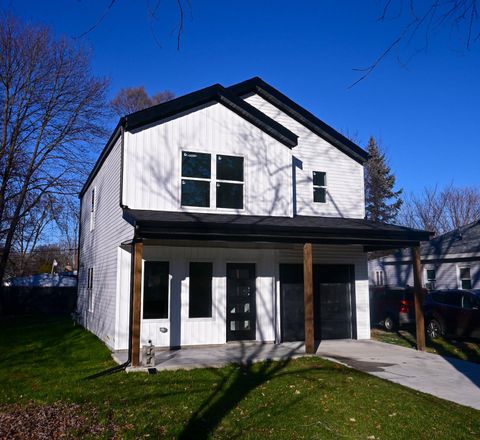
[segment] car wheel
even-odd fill
[[[391,316],[387,316],[384,320],[384,322],[383,322],[385,330],[391,332],[395,330],[396,328],[396,324],[394,320]]]
[[[427,324],[427,326],[426,330],[427,334],[430,339],[436,339],[442,337],[444,334],[443,328],[440,322],[436,319],[430,319]]]

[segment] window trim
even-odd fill
[[[457,265],[457,281],[458,289],[462,290],[471,290],[472,288],[472,279],[471,266],[469,265]],[[461,270],[464,269],[469,269],[469,278],[461,278]],[[462,288],[462,281],[465,280],[469,280],[470,282],[470,288],[466,289]]]
[[[183,148],[180,152],[180,167],[179,171],[180,179],[180,193],[179,200],[181,209],[210,209],[212,204],[212,191],[213,175],[214,175],[212,167],[212,152],[201,151],[183,150]],[[209,183],[209,192],[208,190],[209,197],[209,201],[208,206],[184,205],[182,203],[182,192],[183,180],[207,182]],[[192,177],[188,176],[184,177],[182,168],[183,160],[183,153],[192,153],[210,155],[210,178]]]
[[[328,202],[328,197],[327,199],[328,191],[327,171],[312,170],[312,197],[313,203],[320,204],[327,204]],[[315,188],[323,188],[325,192],[325,201],[323,202],[316,202],[315,199]],[[315,185],[314,182],[314,173],[323,173],[324,175],[324,185]]]
[[[88,269],[87,267],[87,309],[89,313],[93,313],[94,311],[94,297],[93,280],[94,272],[93,267],[89,267]]]
[[[89,210],[90,214],[90,232],[94,231],[95,227],[95,220],[97,209],[97,189],[95,185],[91,190],[90,193],[90,204],[89,202],[90,208]]]
[[[211,211],[229,213],[241,213],[246,211],[247,192],[247,170],[248,168],[246,155],[227,152],[209,151],[202,149],[188,148],[180,150],[180,158],[178,168],[180,185],[179,183],[178,198],[179,208],[185,212],[205,212],[206,210]],[[239,157],[243,158],[243,182],[230,180],[224,180],[220,179],[218,183],[229,183],[241,185],[243,186],[243,208],[229,208],[217,207],[217,199],[216,195],[217,187],[217,173],[216,164],[217,156],[226,156]],[[210,202],[209,206],[198,206],[182,205],[181,201],[182,197],[182,180],[189,180],[210,181],[210,189],[209,194],[210,198]],[[211,157],[211,175],[210,179],[201,178],[185,177],[182,176],[182,156],[184,152],[194,153],[209,154]]]
[[[385,274],[384,270],[380,269],[376,269],[378,270],[375,270],[375,286],[381,287],[385,286]]]
[[[171,312],[170,314],[171,300],[171,294],[172,274],[171,272],[172,264],[171,260],[162,258],[160,259],[156,258],[152,259],[142,259],[142,266],[141,289],[141,311],[140,309],[141,317],[141,322],[144,321],[150,323],[161,323],[166,324],[170,322]],[[167,285],[168,291],[167,298],[168,302],[167,313],[167,318],[144,318],[144,297],[145,275],[145,262],[157,262],[168,263],[168,281]]]
[[[436,289],[436,285],[437,277],[436,278],[437,273],[437,269],[434,267],[425,267],[424,270],[424,287],[430,290],[434,290]],[[428,274],[429,271],[434,271],[435,277],[431,279],[429,279]],[[434,282],[433,283],[433,284],[430,283]]]

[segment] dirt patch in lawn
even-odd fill
[[[32,440],[63,439],[69,439],[87,436],[95,437],[99,436],[113,438],[117,437],[120,427],[114,425],[112,421],[108,420],[104,423],[99,423],[99,417],[95,408],[74,403],[58,402],[48,405],[31,402],[26,405],[13,404],[0,406],[0,439],[19,440],[27,439]]]

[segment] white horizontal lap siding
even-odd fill
[[[106,343],[110,348],[115,348],[117,307],[116,303],[118,248],[121,242],[133,237],[133,228],[122,219],[122,210],[119,203],[121,156],[121,143],[119,139],[105,160],[100,169],[82,198],[79,282],[78,310],[84,325]],[[93,312],[88,312],[87,270],[93,267]],[[94,228],[90,231],[91,211],[91,191],[95,187],[95,211]]]
[[[258,215],[290,216],[292,212],[292,158],[290,149],[221,104],[213,103],[196,109],[160,123],[155,124],[132,133],[126,132],[125,155],[126,180],[124,190],[124,203],[130,208],[152,210],[214,212],[231,212],[236,210],[215,209],[215,187],[211,184],[211,208],[182,207],[180,203],[181,175],[181,151],[212,153],[212,177],[215,176],[215,154],[243,156],[245,169],[244,184],[244,209],[238,212],[242,214]]]
[[[426,270],[434,268],[436,277],[435,284],[435,289],[455,289],[461,287],[458,275],[459,267],[470,267],[470,274],[472,282],[472,288],[480,288],[480,261],[456,261],[433,262],[424,262],[422,265],[423,284],[427,283],[426,274]],[[413,268],[411,263],[398,263],[392,264],[384,263],[385,273],[385,284],[402,287],[408,284],[413,287]],[[372,265],[371,271],[376,267]]]
[[[274,307],[275,283],[274,250],[262,250],[188,247],[152,246],[145,245],[143,255],[144,261],[168,261],[170,269],[169,304],[169,318],[164,320],[142,319],[141,328],[141,345],[147,345],[150,339],[155,346],[161,347],[195,345],[222,344],[226,342],[226,264],[231,263],[254,263],[256,268],[256,277],[257,341],[274,341]],[[213,262],[212,299],[212,318],[189,318],[189,262]],[[167,330],[162,333],[161,329]]]
[[[370,334],[369,290],[367,254],[363,252],[362,246],[354,245],[350,246],[322,245],[313,245],[313,264],[343,264],[354,265],[355,277],[355,298],[357,334],[357,339],[370,339]],[[283,249],[279,251],[279,263],[292,263],[303,264],[303,250],[301,246],[296,246],[291,249]]]
[[[301,124],[290,117],[258,95],[254,94],[245,98],[246,101],[299,136],[298,145],[293,150],[293,154],[301,163],[295,168],[296,182],[296,207],[298,215],[313,215],[337,217],[364,218],[364,173],[363,166],[317,135]],[[313,171],[322,171],[327,173],[327,203],[313,203],[313,190],[312,175]]]

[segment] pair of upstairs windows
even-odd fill
[[[212,178],[211,165],[212,159],[211,154],[206,153],[186,152],[182,152],[182,161],[181,202],[182,206],[202,207],[211,207],[210,192],[211,183],[214,183],[216,190],[216,201],[215,205],[217,208],[238,209],[243,209],[244,205],[244,158],[238,156],[220,155],[216,155],[216,167],[215,182]]]

